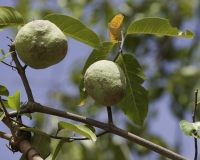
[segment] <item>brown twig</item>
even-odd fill
[[[195,102],[193,115],[192,116],[193,122],[194,124],[196,120],[195,119],[196,112],[198,103],[197,101],[198,91],[197,89],[195,92]],[[198,139],[194,138],[195,149],[195,153],[194,160],[197,160],[198,152],[198,147],[197,140]]]
[[[16,138],[14,130],[14,128],[10,119],[10,117],[4,104],[1,98],[1,95],[0,97],[0,102],[4,111],[6,117],[5,117],[9,128],[11,132],[13,137]]]
[[[6,63],[7,62],[1,61],[2,63],[12,68],[18,69],[17,68],[17,67],[11,65]]]
[[[22,66],[19,61],[17,57],[17,55],[15,51],[15,49],[14,42],[10,47],[9,51],[12,52],[12,58],[15,63],[17,70],[20,76],[22,81],[25,88],[29,103],[30,102],[34,102],[34,100],[30,86],[26,76],[25,71],[26,67],[22,67]]]
[[[69,142],[76,140],[90,140],[88,138],[84,137],[64,137],[58,136],[48,135],[52,138],[57,139],[63,139],[63,138],[67,140]],[[103,131],[99,133],[95,136],[98,137],[105,135],[105,134],[109,132],[107,131]]]
[[[129,132],[123,130],[113,125],[111,125],[104,123],[88,118],[75,114],[59,110],[44,106],[38,103],[27,103],[23,108],[20,113],[32,113],[36,112],[53,115],[69,119],[73,120],[87,124],[100,128],[104,130],[109,130],[109,132],[129,140],[140,145],[158,153],[166,157],[171,159],[182,160],[186,160],[188,159],[184,157],[165,148],[155,144],[151,142],[133,134]],[[17,116],[17,112],[11,112],[10,115],[10,117],[15,117]]]

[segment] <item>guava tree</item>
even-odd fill
[[[104,123],[75,114],[50,108],[42,105],[34,101],[34,96],[28,83],[25,72],[26,67],[29,66],[27,61],[23,67],[19,62],[17,56],[18,52],[14,41],[10,46],[10,52],[6,54],[2,51],[3,55],[1,61],[7,65],[17,70],[24,84],[28,98],[27,103],[20,104],[20,92],[16,92],[13,96],[10,96],[8,90],[2,84],[1,89],[1,95],[7,97],[5,100],[1,100],[2,112],[2,121],[11,129],[12,137],[7,135],[3,137],[10,140],[10,146],[13,151],[22,151],[29,159],[43,157],[47,156],[49,151],[48,148],[50,142],[50,138],[61,139],[54,153],[53,158],[55,158],[63,144],[68,142],[77,141],[88,139],[95,141],[99,137],[107,133],[112,133],[118,135],[141,145],[159,153],[164,156],[173,159],[177,158],[182,159],[187,159],[166,149],[132,134],[117,127],[113,124],[111,107],[107,105],[108,117],[108,123]],[[47,20],[53,23],[68,37],[75,39],[94,48],[87,61],[86,62],[81,75],[84,76],[88,67],[97,61],[106,59],[113,49],[118,45],[117,53],[113,59],[122,69],[126,77],[126,92],[124,97],[117,106],[119,110],[123,111],[126,116],[136,125],[143,125],[146,116],[148,112],[148,97],[146,89],[142,85],[145,79],[145,76],[139,63],[134,55],[123,53],[124,40],[131,34],[153,34],[186,38],[193,38],[193,33],[188,30],[184,33],[175,28],[171,27],[167,20],[158,18],[147,18],[141,19],[130,24],[125,33],[122,32],[123,16],[121,15],[116,16],[109,24],[110,42],[101,42],[95,33],[78,20],[68,16],[59,14],[46,15],[43,20]],[[58,121],[58,129],[55,136],[27,126],[21,121],[21,116],[25,115],[31,117],[30,113],[39,112],[53,115],[85,123],[88,125],[73,124],[66,121]],[[23,26],[25,23],[19,12],[9,7],[1,7],[1,11],[5,14],[1,16],[2,21],[1,28],[6,28],[16,26]],[[88,96],[83,83],[83,78],[80,78],[80,90],[81,100],[79,105],[84,105]],[[58,136],[59,130],[72,130],[75,133],[80,134],[85,137],[72,137]],[[7,64],[3,61],[10,53],[15,64],[14,66]],[[94,127],[100,128],[104,131],[96,134]],[[8,113],[6,107],[17,111]],[[34,146],[39,142],[42,144],[42,148]],[[42,139],[45,141],[38,141],[38,139]],[[24,47],[31,44],[27,43]],[[34,133],[31,136],[30,132]],[[14,117],[17,119],[10,119]]]

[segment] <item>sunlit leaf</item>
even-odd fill
[[[72,124],[67,122],[61,121],[59,122],[58,123],[58,129],[61,130],[59,129],[64,129],[77,133],[86,137],[92,140],[92,141],[96,141],[97,138],[96,137],[95,130],[93,126],[88,125]]]
[[[5,86],[1,85],[0,86],[0,96],[9,96],[9,92],[7,88]]]
[[[20,91],[17,91],[14,95],[15,100],[17,109],[18,112],[20,109]]]
[[[171,26],[168,20],[161,18],[143,18],[145,19],[141,19],[134,22],[129,26],[127,31],[127,35],[130,34],[154,34],[161,35],[172,36],[177,37],[188,38],[192,39],[194,36],[194,32],[193,34],[190,30],[186,30],[186,32],[185,33],[181,31],[176,28],[172,27]]]
[[[103,45],[103,47],[99,50],[94,49],[88,58],[82,71],[82,77],[79,84],[79,89],[80,93],[81,101],[79,105],[79,106],[83,106],[84,105],[86,100],[88,96],[88,95],[84,87],[84,80],[83,78],[88,67],[92,64],[97,61],[106,59],[107,57],[114,45],[114,43],[110,42],[106,42],[102,43]]]
[[[10,52],[6,54],[0,59],[0,63],[1,62],[8,56],[13,52]]]
[[[13,8],[12,7],[4,6],[0,6],[0,28],[7,28],[11,27],[20,26],[24,25],[24,21],[22,15],[17,11]]]
[[[15,103],[15,98],[12,96],[8,96],[8,104],[11,109],[16,110],[17,110],[16,101]]]
[[[52,160],[55,160],[62,146],[66,143],[66,139],[64,138],[62,139],[61,139],[56,147],[56,148],[53,155]]]
[[[198,132],[200,129],[200,122],[191,123],[187,121],[183,120],[181,120],[179,124],[182,131],[186,136],[193,137],[200,139],[200,136]]]
[[[18,91],[12,96],[8,96],[8,105],[9,105],[11,109],[18,111],[20,110],[20,91]]]
[[[111,41],[111,42],[118,43],[118,42],[120,39],[122,28],[124,16],[121,14],[119,14],[115,16],[109,24],[108,22],[109,33],[109,37]]]
[[[193,124],[184,120],[183,120],[181,121],[180,122],[180,127],[183,133],[187,136],[192,136],[194,131],[196,131],[196,130]]]
[[[89,28],[81,22],[78,20],[69,16],[64,15],[60,14],[51,14],[44,17],[44,20],[48,20],[57,25],[65,35],[70,37],[81,42],[90,46],[96,49],[100,49],[102,46],[101,42],[98,36]]]
[[[130,120],[137,125],[143,125],[143,123],[147,115],[148,109],[148,94],[146,90],[141,85],[144,81],[146,78],[140,65],[137,60],[133,55],[129,54],[123,54],[125,55],[120,55],[116,63],[121,67],[125,74],[126,78],[126,83],[127,83],[125,96],[119,104],[119,105],[121,109]]]

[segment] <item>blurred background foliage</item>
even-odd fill
[[[194,91],[200,87],[200,72],[199,68],[200,54],[200,47],[199,43],[200,35],[200,2],[197,0],[182,0],[178,1],[170,0],[165,1],[153,0],[121,0],[117,1],[111,0],[100,0],[96,1],[88,0],[40,0],[36,1],[24,0],[16,0],[16,9],[24,16],[26,23],[33,19],[41,19],[48,14],[53,13],[60,13],[68,15],[78,19],[84,23],[98,34],[102,41],[108,41],[108,33],[107,24],[115,15],[120,13],[124,15],[124,23],[123,32],[126,33],[126,30],[130,23],[138,19],[146,17],[159,17],[168,19],[173,26],[178,28],[183,31],[189,29],[195,33],[195,38],[191,40],[161,36],[147,35],[140,35],[128,36],[124,45],[123,53],[131,53],[135,55],[142,66],[147,77],[147,80],[144,85],[149,91],[149,111],[147,119],[143,127],[137,127],[129,121],[117,107],[113,107],[113,115],[115,124],[120,127],[164,147],[168,148],[178,153],[182,154],[181,138],[172,144],[170,144],[162,137],[150,131],[151,127],[159,112],[158,108],[155,109],[153,104],[159,102],[161,107],[164,102],[160,102],[164,97],[168,97],[168,108],[172,115],[177,119],[177,124],[181,120],[186,118],[192,115],[194,100]],[[111,160],[115,159],[126,160],[137,160],[154,159],[163,160],[167,159],[145,148],[131,142],[122,139],[118,137],[108,134],[99,138],[96,143],[88,141],[78,141],[70,143],[66,143],[61,150],[57,160],[67,159],[76,160],[88,159],[86,160],[104,160],[102,159]],[[64,110],[107,122],[107,117],[105,108],[94,102],[92,99],[88,98],[87,102],[84,107],[77,107],[79,100],[79,94],[73,95],[61,92],[59,89],[54,88],[53,92],[49,93],[49,99],[47,105],[55,107],[55,105]],[[57,117],[47,116],[40,114],[34,114],[34,126],[43,129],[47,126],[51,134],[55,133]],[[80,59],[80,63],[70,67],[71,75],[65,75],[70,76],[71,84],[77,91],[82,69],[84,63]],[[53,153],[58,140],[52,140],[51,148]],[[59,133],[64,136],[71,135],[68,133]],[[200,112],[198,112],[196,117],[200,117]],[[97,129],[97,132],[101,131]]]

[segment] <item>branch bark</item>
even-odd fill
[[[47,107],[42,105],[38,103],[26,103],[28,104],[24,105],[20,113],[32,113],[36,112],[53,115],[69,119],[73,120],[87,124],[100,128],[104,130],[108,130],[109,132],[124,138],[140,145],[158,153],[168,158],[175,160],[186,160],[188,159],[184,157],[165,148],[155,144],[149,141],[135,135],[129,132],[123,130],[119,128],[114,125],[112,125],[100,122],[86,117],[71,113]],[[15,117],[17,116],[17,112],[10,112],[10,117]]]
[[[20,151],[26,156],[28,160],[43,160],[43,158],[41,158],[34,148],[33,149],[29,141],[28,140],[24,140],[20,142],[19,147]]]

